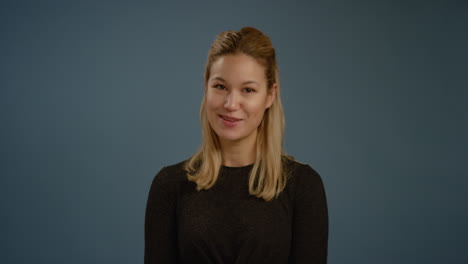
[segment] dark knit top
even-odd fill
[[[284,161],[293,172],[288,179],[286,187],[276,199],[267,202],[248,193],[249,172],[253,168],[253,164],[241,167],[222,166],[217,182],[211,189],[198,192],[195,183],[187,180],[182,162],[162,168],[153,179],[149,192],[145,216],[145,239],[144,264],[157,263],[221,263],[225,264],[234,263],[326,263],[328,244],[328,212],[324,186],[320,175],[308,165],[292,161]]]

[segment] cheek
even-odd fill
[[[208,118],[213,121],[213,120],[217,118],[218,114],[219,111],[220,113],[220,107],[218,101],[214,100],[212,99],[214,98],[208,99],[207,97],[206,104],[206,110]]]
[[[209,95],[207,95],[206,100],[206,104],[207,110],[210,110],[214,108],[215,104],[215,100],[213,100],[213,97]]]
[[[266,104],[264,98],[255,98],[255,100],[252,100],[248,102],[246,102],[245,107],[247,109],[253,114],[255,114],[257,115],[262,113],[265,109]]]
[[[218,107],[219,103],[220,103],[221,99],[219,95],[218,96],[210,93],[206,95],[206,100],[207,106],[210,106],[211,108]]]

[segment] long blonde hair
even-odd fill
[[[275,198],[282,192],[286,185],[289,172],[285,164],[285,160],[295,160],[292,156],[286,154],[283,149],[283,142],[285,122],[283,109],[280,96],[279,74],[276,60],[275,51],[269,38],[257,29],[252,27],[244,27],[238,31],[226,31],[219,34],[209,50],[204,75],[205,86],[207,85],[210,75],[210,69],[213,62],[224,55],[241,53],[251,56],[264,66],[268,92],[272,92],[273,85],[277,83],[277,93],[273,104],[265,110],[264,116],[258,128],[256,144],[256,159],[249,177],[249,193],[266,201],[270,201]],[[218,174],[222,165],[222,154],[218,136],[208,122],[206,110],[206,92],[200,107],[200,118],[202,129],[202,144],[199,150],[185,162],[184,168],[187,172],[187,179],[197,184],[197,190],[210,189],[215,183],[218,178]]]

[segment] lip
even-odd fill
[[[240,119],[236,121],[230,121],[223,118],[224,117],[223,115],[219,115],[220,121],[225,125],[223,126],[234,128],[232,127],[236,127],[242,120],[243,119]]]
[[[232,119],[236,119],[235,123],[236,122],[239,121],[243,120],[242,119],[234,117],[223,115],[219,115],[220,117],[225,118]]]

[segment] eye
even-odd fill
[[[249,93],[255,92],[255,90],[251,88],[245,88],[245,90],[248,94]]]
[[[225,86],[221,84],[217,84],[212,87],[216,88],[223,89],[225,88]]]

